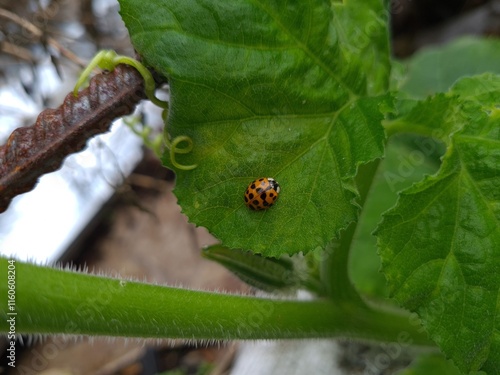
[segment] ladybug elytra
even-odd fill
[[[278,197],[280,191],[280,187],[278,183],[272,178],[260,178],[250,183],[246,190],[244,198],[246,206],[253,210],[264,210],[270,208],[275,202]]]

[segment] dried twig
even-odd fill
[[[0,50],[5,53],[15,57],[16,58],[24,60],[34,64],[35,60],[31,51],[23,47],[10,43],[7,41],[2,41],[0,44]]]
[[[0,17],[8,20],[17,24],[26,30],[32,35],[39,40],[43,41],[47,44],[51,46],[55,49],[60,52],[61,55],[72,61],[76,64],[83,68],[88,64],[69,50],[60,44],[56,39],[49,37],[45,38],[43,31],[32,23],[25,19],[5,9],[0,8]]]

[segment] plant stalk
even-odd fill
[[[412,345],[432,345],[425,333],[418,330],[418,326],[412,325],[407,316],[336,304],[328,300],[302,301],[277,300],[188,290],[113,279],[29,264],[15,261],[15,306],[13,310],[7,308],[7,301],[2,299],[0,311],[0,332],[8,332],[12,327],[6,320],[15,317],[15,334],[62,334],[120,336],[147,338],[175,338],[203,340],[320,338],[342,337],[397,342],[403,337]],[[0,295],[7,296],[7,259],[0,257]]]
[[[350,224],[346,229],[342,231],[338,240],[334,240],[328,245],[323,253],[321,261],[321,277],[326,288],[328,295],[334,301],[340,302],[342,301],[349,304],[354,303],[360,307],[366,306],[359,294],[352,284],[348,273],[349,267],[349,256],[352,243],[359,221]],[[360,166],[356,180],[359,193],[358,203],[361,207],[364,205],[380,162],[378,159],[366,165]]]

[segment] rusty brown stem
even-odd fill
[[[40,176],[59,169],[65,157],[83,149],[88,139],[97,134],[106,132],[114,119],[131,113],[139,101],[145,98],[143,78],[134,68],[124,65],[119,65],[111,72],[106,72],[96,75],[91,79],[88,87],[80,92],[76,98],[72,93],[67,95],[62,105],[55,109],[44,110],[38,117],[34,125],[17,129],[9,137],[6,144],[0,147],[0,212],[5,211],[13,197],[31,190],[36,184]]]

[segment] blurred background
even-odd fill
[[[15,198],[8,210],[0,215],[0,255],[44,263],[70,263],[76,268],[86,267],[91,271],[152,282],[194,288],[249,293],[254,292],[223,268],[200,257],[201,247],[217,242],[204,229],[191,226],[181,212],[172,193],[174,174],[163,168],[154,154],[142,146],[142,141],[119,120],[114,123],[110,132],[92,139],[85,151],[68,157],[60,170],[42,177],[35,190]],[[33,124],[42,109],[59,106],[72,89],[79,74],[96,52],[102,49],[114,49],[120,54],[134,55],[126,30],[118,13],[119,7],[116,0],[0,0],[0,144],[4,144],[14,128]],[[58,338],[23,337],[24,346],[18,349],[18,371],[9,372],[2,357],[0,373],[12,373],[61,374],[207,374],[252,373],[245,363],[276,349],[269,342],[264,350],[239,348],[237,343],[222,345],[196,345],[184,342],[145,342],[137,340],[86,338],[75,340]],[[467,1],[445,0],[440,2],[400,0],[391,3],[393,56],[403,60],[425,48],[442,45],[465,35],[500,36],[500,1],[474,0]],[[336,350],[338,373],[363,374],[363,361],[377,354],[377,350],[367,345],[354,346],[343,343],[332,348],[327,345],[319,350]],[[159,133],[162,127],[160,111],[145,101],[136,108],[146,123]],[[391,374],[410,360],[402,357],[393,366],[380,370],[380,374]],[[286,352],[296,350],[289,341]]]

